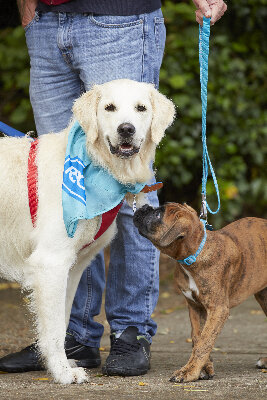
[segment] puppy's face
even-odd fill
[[[134,216],[134,223],[138,229],[140,234],[152,241],[155,246],[164,252],[172,256],[172,249],[174,250],[177,246],[177,242],[185,240],[191,232],[193,225],[198,223],[197,212],[189,206],[185,204],[184,205],[176,203],[166,203],[165,205],[158,208],[153,208],[147,205],[144,206],[137,211]]]
[[[102,91],[97,108],[97,115],[98,131],[108,151],[115,156],[122,158],[128,158],[133,157],[139,152],[142,145],[150,134],[153,113],[150,92],[147,85],[135,83],[117,85],[112,82]]]

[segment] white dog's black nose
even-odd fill
[[[118,126],[117,131],[120,136],[124,138],[128,138],[132,136],[135,132],[135,128],[132,124],[128,123],[123,123]]]

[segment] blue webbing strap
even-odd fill
[[[7,135],[7,136],[18,137],[25,137],[25,134],[15,129],[4,123],[0,121],[0,131]]]
[[[203,154],[203,166],[202,189],[202,208],[201,217],[207,218],[207,214],[206,210],[213,214],[219,213],[220,205],[220,198],[218,185],[215,173],[210,160],[207,147],[206,140],[206,124],[207,102],[207,93],[208,71],[209,42],[210,30],[210,18],[203,17],[203,26],[199,25],[199,52],[200,74],[201,91],[202,111],[202,132]],[[216,211],[212,211],[209,206],[206,200],[206,188],[208,176],[209,168],[211,173],[216,191],[218,202],[218,206]]]
[[[207,237],[206,226],[206,221],[205,221],[202,219],[199,220],[202,222],[204,231],[204,235],[202,240],[200,244],[198,249],[195,254],[189,256],[184,259],[180,260],[182,259],[176,260],[180,263],[189,266],[195,262],[197,257],[201,252],[206,242]]]

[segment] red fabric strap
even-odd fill
[[[38,205],[38,169],[36,163],[36,157],[38,145],[38,140],[34,140],[31,144],[28,159],[28,171],[27,175],[28,197],[29,205],[32,223],[35,228],[37,215]],[[121,203],[112,209],[102,215],[102,220],[101,225],[97,233],[94,238],[94,241],[101,236],[109,227],[115,219],[123,203]],[[91,244],[90,242],[81,249],[83,249]]]
[[[40,0],[41,2],[51,6],[58,5],[71,1],[69,0]]]
[[[103,214],[102,213],[102,218],[101,225],[97,233],[94,238],[94,240],[95,240],[101,236],[111,225],[115,219],[123,203],[124,202],[122,202],[112,209]],[[90,245],[92,242],[89,243],[83,246],[81,250],[82,250]]]
[[[38,184],[38,169],[36,163],[36,156],[37,152],[38,140],[34,140],[33,142],[32,140],[28,159],[28,170],[27,177],[28,195],[29,205],[32,222],[33,226],[35,227],[37,215],[38,205],[37,182]]]

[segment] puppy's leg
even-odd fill
[[[179,370],[175,371],[173,375],[170,380],[176,382],[188,382],[197,380],[200,376],[201,371],[206,365],[209,359],[210,353],[214,346],[215,341],[229,315],[229,307],[226,306],[227,302],[225,300],[225,304],[221,304],[217,305],[211,309],[207,309],[207,319],[200,336],[196,341],[194,345],[192,353],[190,358],[187,364]]]
[[[87,376],[85,372],[82,368],[71,368],[65,354],[64,343],[66,331],[65,316],[65,305],[67,282],[68,271],[72,263],[72,259],[61,252],[50,255],[47,251],[35,251],[29,260],[35,270],[33,275],[32,290],[33,309],[36,315],[38,338],[38,344],[48,369],[57,383],[68,384],[74,382],[81,383],[87,380]]]
[[[194,347],[199,339],[204,325],[206,321],[206,315],[207,317],[206,311],[203,306],[199,306],[189,301],[188,302],[188,306],[190,319],[191,323],[192,331],[191,330],[192,346]],[[200,374],[200,379],[206,379],[204,380],[211,379],[214,375],[214,369],[212,359],[210,356],[209,359],[206,364],[203,368]]]
[[[262,308],[262,309],[267,317],[267,286],[266,288],[255,294],[255,297],[258,302]],[[256,368],[267,369],[267,357],[263,357],[258,360],[256,366],[258,367]]]

